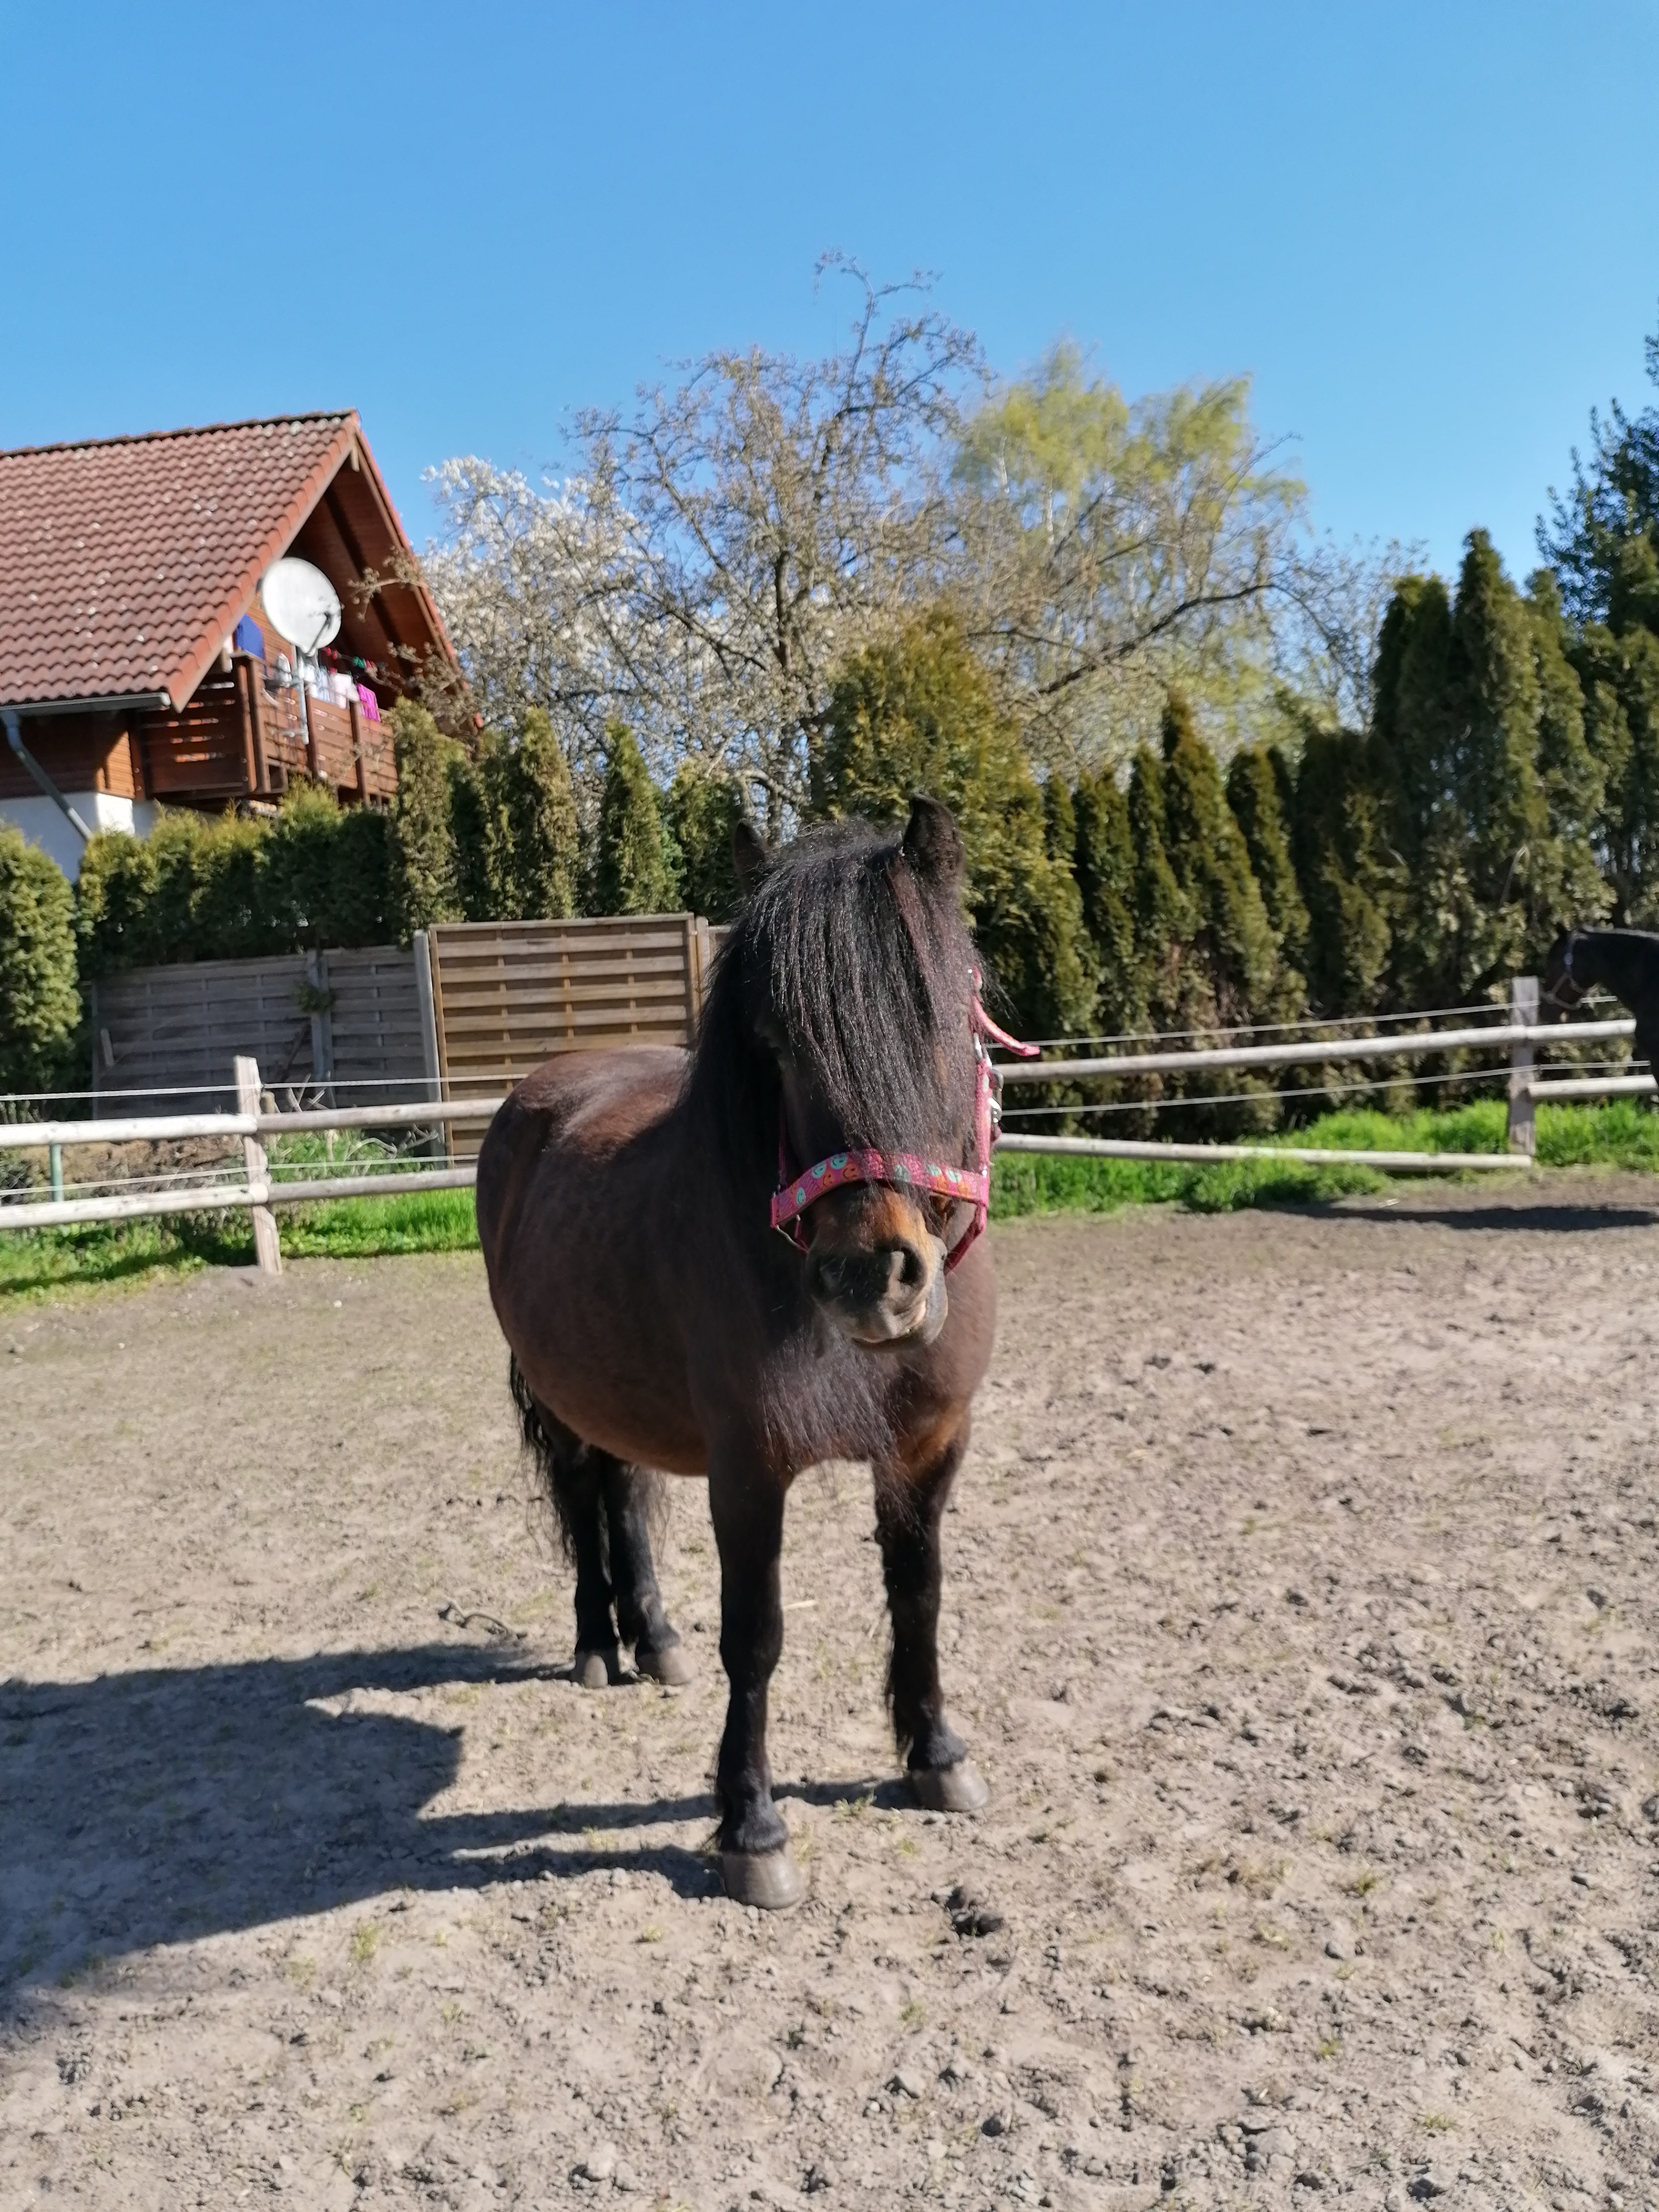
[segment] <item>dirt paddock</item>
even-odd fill
[[[1654,1416],[1659,1186],[1559,1177],[1526,1189],[1413,1192],[1317,1212],[1026,1223],[997,1231],[1003,1325],[947,1538],[946,1681],[994,1796],[975,1820],[916,1813],[898,1788],[880,1704],[885,1630],[866,1477],[846,1467],[805,1477],[792,1501],[785,1571],[789,1642],[775,1688],[774,1768],[811,1891],[793,1915],[763,1917],[716,1893],[708,1780],[722,1709],[713,1547],[701,1488],[678,1486],[664,1582],[700,1671],[690,1690],[571,1686],[568,1582],[532,1511],[479,1265],[471,1258],[296,1266],[275,1286],[231,1273],[0,1316],[0,2204],[123,2206],[483,2207],[1003,2205],[1645,2205],[1659,2201],[1659,1716]]]

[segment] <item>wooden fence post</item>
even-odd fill
[[[1535,1157],[1536,1143],[1534,1104],[1532,1088],[1534,1071],[1534,1048],[1529,1042],[1511,1044],[1507,1126],[1507,1150]],[[1536,977],[1526,976],[1511,979],[1510,1017],[1512,1026],[1530,1027],[1537,1024],[1539,1007],[1539,982]]]
[[[282,1272],[279,1240],[275,1214],[268,1206],[257,1204],[251,1208],[258,1267],[261,1273],[276,1275]],[[261,1109],[261,1087],[258,1061],[251,1056],[235,1055],[234,1061],[239,1113],[258,1115]],[[244,1139],[246,1173],[250,1185],[268,1182],[268,1163],[264,1146],[256,1134]]]

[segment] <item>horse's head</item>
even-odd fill
[[[1540,981],[1539,1020],[1547,1023],[1565,1020],[1581,1004],[1591,986],[1574,975],[1574,947],[1583,933],[1571,926],[1562,932],[1550,951]]]
[[[974,1218],[973,1205],[908,1182],[901,1164],[890,1176],[857,1178],[857,1154],[872,1152],[954,1170],[975,1167],[975,953],[961,911],[962,844],[951,813],[933,800],[917,799],[902,836],[854,823],[807,832],[775,860],[744,824],[737,835],[737,864],[750,897],[732,951],[738,959],[749,1036],[776,1072],[780,1182],[800,1176],[812,1194],[787,1229],[801,1249],[810,1291],[828,1319],[854,1342],[871,1348],[933,1340],[948,1312],[945,1261]]]

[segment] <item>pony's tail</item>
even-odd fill
[[[575,1565],[578,1520],[596,1512],[608,1569],[610,1549],[610,1511],[602,1502],[618,1472],[626,1477],[627,1491],[643,1510],[650,1541],[659,1548],[666,1534],[669,1516],[669,1485],[659,1474],[637,1467],[628,1467],[586,1443],[536,1401],[514,1354],[509,1354],[509,1387],[518,1413],[521,1441],[535,1468],[538,1486],[553,1510],[562,1553],[568,1565]]]
[[[508,1379],[511,1394],[517,1409],[522,1444],[534,1466],[538,1485],[553,1510],[566,1562],[574,1565],[576,1499],[572,1480],[586,1447],[569,1431],[538,1405],[514,1354],[510,1353]]]

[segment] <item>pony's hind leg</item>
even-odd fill
[[[947,1444],[921,1468],[876,1468],[876,1513],[893,1637],[888,1687],[895,1731],[902,1753],[908,1754],[908,1777],[915,1802],[931,1810],[976,1811],[989,1800],[986,1785],[967,1756],[966,1747],[946,1719],[939,1674],[937,1633],[941,1589],[940,1521],[969,1433],[966,1419]]]
[[[654,1565],[651,1540],[651,1522],[660,1493],[661,1478],[596,1452],[593,1456],[603,1467],[601,1493],[609,1540],[609,1561],[621,1642],[632,1645],[639,1674],[672,1686],[691,1680],[693,1672],[681,1648],[681,1639],[666,1618]]]
[[[587,1445],[533,1398],[515,1359],[510,1364],[510,1385],[519,1409],[523,1441],[532,1455],[557,1520],[563,1549],[576,1571],[574,1677],[586,1688],[599,1688],[620,1679],[621,1672],[605,1532],[603,1488],[606,1474],[617,1462]]]

